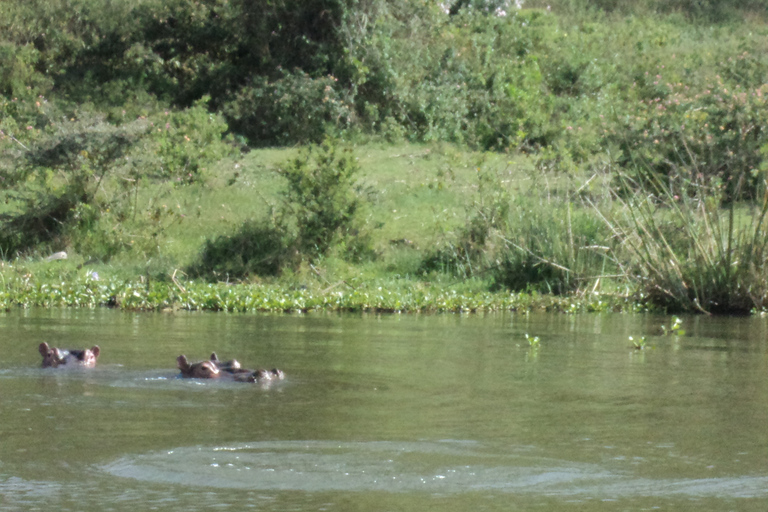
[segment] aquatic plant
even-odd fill
[[[636,339],[632,336],[629,336],[629,340],[632,344],[633,348],[636,350],[644,350],[646,346],[646,339],[644,336]]]
[[[672,324],[669,328],[662,324],[661,328],[663,335],[668,335],[685,336],[686,332],[682,327],[682,321],[679,317],[675,316],[672,319]]]
[[[0,291],[0,308],[25,307],[115,307],[127,310],[155,311],[180,309],[194,311],[259,312],[281,312],[288,313],[326,311],[410,313],[423,312],[478,313],[505,311],[574,311],[574,300],[545,295],[486,291],[480,285],[459,291],[449,283],[424,288],[421,282],[375,281],[346,289],[337,289],[318,284],[299,289],[285,284],[244,284],[210,283],[185,279],[181,275],[164,281],[147,279],[131,280],[108,274],[106,269],[100,270],[96,279],[92,270],[68,272],[44,272],[16,266],[4,266],[0,271],[4,285]],[[599,310],[587,302],[579,306],[579,311],[639,311],[645,306],[611,295],[604,295]],[[535,336],[528,341],[534,345],[538,343]]]
[[[540,341],[539,337],[537,336],[530,337],[528,333],[523,334],[528,342],[530,348],[538,348]]]

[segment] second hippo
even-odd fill
[[[180,369],[182,377],[189,378],[200,378],[205,379],[218,378],[231,375],[233,380],[237,382],[266,383],[284,379],[284,374],[281,370],[274,368],[270,370],[260,369],[254,370],[242,368],[239,362],[235,359],[224,361],[219,360],[217,355],[214,351],[209,359],[195,363],[189,363],[185,355],[180,355],[177,359],[178,368]]]
[[[43,358],[42,363],[43,368],[51,367],[55,368],[64,366],[71,367],[95,367],[97,360],[101,350],[97,344],[89,349],[63,349],[49,346],[45,341],[39,345],[39,351]]]
[[[181,376],[185,378],[202,378],[207,379],[220,377],[221,372],[215,363],[209,360],[195,363],[189,363],[185,355],[180,355],[177,359],[177,363],[178,367],[181,372]]]

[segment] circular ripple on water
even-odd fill
[[[368,491],[403,492],[422,491],[445,494],[464,492],[532,493],[551,496],[575,496],[599,499],[640,496],[657,497],[768,497],[768,477],[757,476],[699,479],[660,479],[634,478],[628,474],[608,471],[598,465],[577,463],[537,456],[529,448],[521,447],[502,453],[483,447],[480,443],[455,441],[398,443],[388,442],[339,443],[324,441],[252,442],[228,447],[185,447],[167,451],[124,457],[101,468],[111,475],[150,482],[237,489],[320,492],[327,491]]]
[[[484,450],[477,443],[457,441],[400,443],[391,442],[343,443],[316,441],[312,442],[257,442],[228,447],[188,447],[121,458],[101,468],[112,475],[146,481],[245,489],[319,491],[367,491],[374,490],[396,492],[422,491],[451,493],[483,490],[552,492],[564,486],[572,488],[612,479],[616,476],[593,465],[569,463],[527,455],[523,449],[502,455]]]

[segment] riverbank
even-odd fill
[[[291,311],[327,310],[397,312],[559,311],[645,311],[737,313],[763,311],[766,298],[763,260],[765,201],[742,201],[723,206],[711,196],[678,197],[661,182],[653,195],[643,191],[621,195],[613,172],[585,169],[567,174],[539,167],[537,157],[468,151],[451,145],[365,144],[344,147],[345,165],[337,154],[328,169],[354,164],[356,170],[347,190],[357,203],[351,223],[328,233],[324,252],[316,252],[303,241],[295,211],[323,193],[289,201],[284,169],[298,161],[309,170],[319,170],[323,149],[265,149],[218,161],[204,184],[138,188],[132,202],[137,214],[89,225],[95,229],[59,239],[69,245],[43,246],[63,250],[68,257],[59,260],[39,251],[2,263],[3,289],[0,306],[110,306],[133,310]],[[308,171],[306,181],[326,179]],[[121,249],[110,254],[111,243]],[[104,217],[114,215],[106,207]]]

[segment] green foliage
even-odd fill
[[[77,211],[89,219],[86,224],[94,222],[102,208],[107,208],[109,201],[103,197],[103,186],[111,173],[125,172],[125,157],[147,130],[146,122],[138,122],[118,128],[104,122],[102,118],[85,115],[82,119],[60,122],[50,135],[41,138],[30,147],[13,153],[6,152],[0,171],[3,181],[3,193],[6,202],[15,206],[0,217],[3,226],[0,246],[5,254],[29,251],[39,245],[52,243],[55,248],[62,248],[67,242],[61,237],[67,233],[66,227],[74,218]],[[97,206],[97,212],[86,207],[90,205]]]
[[[673,195],[688,195],[698,193],[698,189],[690,185],[720,188],[723,184],[726,200],[753,197],[758,193],[768,166],[765,162],[765,147],[768,147],[768,132],[763,128],[768,122],[768,85],[745,89],[739,85],[729,86],[720,79],[707,86],[703,92],[679,83],[666,83],[664,94],[638,102],[636,110],[625,117],[612,140],[623,148],[625,157],[624,166],[633,170],[632,179],[638,183],[648,171],[666,178]],[[655,81],[662,82],[665,78],[658,74]],[[743,54],[740,58],[745,59],[749,55]]]
[[[253,222],[245,222],[233,235],[223,235],[205,242],[198,261],[187,270],[192,277],[204,277],[210,280],[240,280],[255,276],[277,276],[292,256],[283,233],[276,227]]]
[[[31,44],[21,45],[0,41],[0,94],[10,98],[26,97],[30,96],[30,91],[39,94],[47,92],[52,85],[50,79],[36,70],[42,54]]]
[[[600,218],[588,209],[575,209],[569,201],[524,194],[512,197],[497,173],[478,169],[478,192],[469,209],[466,225],[456,233],[456,238],[426,258],[422,268],[425,272],[438,270],[451,272],[460,277],[481,276],[488,278],[492,287],[518,291],[527,290],[558,294],[565,294],[583,290],[591,282],[599,282],[599,277],[614,266],[609,259],[611,247],[604,245],[608,232]]]
[[[528,333],[523,334],[528,342],[530,348],[538,348],[540,344],[540,338],[537,336],[530,337]]]
[[[322,145],[310,147],[298,157],[284,164],[278,171],[287,181],[287,188],[284,193],[283,220],[286,224],[295,224],[297,245],[300,252],[312,258],[325,254],[334,243],[340,242],[355,247],[354,241],[359,235],[358,215],[361,205],[360,188],[356,183],[359,167],[350,150],[340,150],[332,140],[326,140]]]
[[[158,169],[154,177],[174,181],[178,183],[190,183],[204,179],[203,172],[207,164],[235,155],[236,149],[230,138],[222,138],[228,127],[221,115],[210,113],[206,107],[210,98],[204,97],[192,106],[181,111],[165,111],[150,118],[152,128],[149,133],[151,142],[149,148],[152,155],[156,157]]]
[[[646,339],[644,336],[636,339],[632,336],[629,336],[628,340],[632,343],[632,347],[636,350],[644,350],[646,347]]]
[[[136,202],[139,186],[159,180],[185,183],[200,180],[202,171],[213,161],[233,154],[235,146],[220,139],[227,126],[219,116],[208,113],[201,103],[182,112],[167,112],[149,119],[141,119],[116,125],[107,122],[103,115],[81,112],[53,123],[48,116],[43,117],[43,129],[30,128],[31,136],[9,141],[0,163],[3,197],[9,207],[0,216],[3,227],[0,244],[4,254],[25,253],[34,250],[58,250],[70,246],[82,254],[105,261],[126,249],[138,250],[144,256],[156,253],[169,210],[159,211],[149,205],[143,210]],[[45,106],[39,101],[35,104],[43,116]],[[180,219],[176,212],[172,212],[171,223]]]
[[[662,334],[666,335],[685,336],[686,332],[682,327],[683,320],[676,316],[675,315],[672,319],[672,325],[668,328],[662,324],[661,326]]]
[[[637,281],[648,300],[670,311],[703,311],[713,313],[745,313],[755,309],[761,310],[768,306],[768,288],[765,277],[768,273],[768,230],[765,222],[768,211],[768,195],[763,181],[759,200],[741,204],[731,201],[724,210],[721,206],[727,186],[711,187],[687,175],[674,180],[700,192],[696,196],[680,195],[665,183],[651,175],[647,180],[654,185],[653,194],[638,192],[624,202],[624,217],[619,216],[612,224],[614,234],[620,242],[628,276]]]
[[[281,78],[271,81],[264,77],[254,79],[254,83],[244,87],[238,92],[235,98],[223,107],[223,111],[229,120],[234,130],[248,138],[253,146],[295,143],[321,143],[327,134],[337,132],[349,126],[353,115],[351,107],[347,105],[337,90],[337,79],[330,75],[314,79],[302,71],[298,70],[293,72],[284,72]]]

